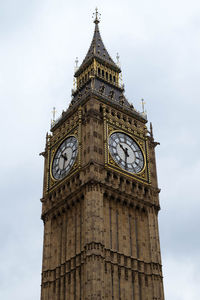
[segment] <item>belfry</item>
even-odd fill
[[[164,300],[163,283],[158,224],[159,200],[159,190],[157,180],[155,154],[155,148],[158,143],[154,142],[152,125],[148,131],[146,114],[136,111],[126,98],[124,94],[124,87],[121,81],[121,71],[119,64],[115,63],[108,53],[103,43],[99,30],[99,15],[96,10],[94,35],[87,54],[80,67],[76,68],[74,76],[74,86],[71,103],[58,119],[52,122],[51,133],[46,135],[46,144],[45,151],[41,154],[45,157],[42,205],[42,219],[44,223],[44,236],[41,293],[41,300],[94,300],[98,299],[117,300]]]

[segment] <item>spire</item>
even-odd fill
[[[100,15],[97,8],[96,9],[96,10],[94,14],[93,13],[94,18],[95,28],[93,38],[89,49],[86,55],[86,56],[78,70],[76,71],[75,76],[78,76],[82,71],[85,67],[87,67],[94,58],[101,63],[102,63],[109,66],[118,72],[121,72],[120,68],[117,65],[112,59],[109,54],[105,47],[101,37],[98,24],[99,24],[100,20]]]
[[[95,15],[95,18],[94,23],[97,24],[100,22],[100,18],[101,14],[98,12],[98,8],[96,8],[95,11],[95,13],[93,13],[93,18]]]

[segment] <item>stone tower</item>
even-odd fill
[[[163,283],[158,226],[159,196],[160,191],[157,184],[155,153],[154,149],[157,144],[154,140],[151,125],[149,132],[146,125],[147,119],[145,114],[137,112],[124,96],[124,88],[120,81],[120,67],[112,59],[108,53],[102,41],[98,27],[99,19],[96,11],[94,36],[88,52],[80,67],[75,72],[75,86],[72,92],[72,100],[68,108],[51,126],[51,134],[47,134],[45,151],[41,154],[45,157],[44,170],[44,185],[42,201],[42,219],[44,223],[44,237],[41,292],[41,300],[90,300],[94,299],[123,300],[164,300]]]

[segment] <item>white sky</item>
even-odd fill
[[[162,190],[160,195],[161,209],[159,217],[165,292],[165,300],[199,300],[200,288],[200,245],[199,236],[200,220],[199,216],[200,206],[198,186],[200,182],[199,174],[200,166],[199,118],[200,104],[199,78],[200,68],[200,1],[170,0],[166,1],[146,0],[135,1],[103,0],[92,1],[36,0],[0,1],[0,84],[1,116],[0,120],[1,132],[1,163],[0,186],[1,190],[0,231],[1,246],[0,251],[1,262],[0,267],[0,299],[9,300],[13,299],[28,300],[39,299],[42,246],[43,240],[43,225],[40,219],[41,209],[40,199],[42,195],[43,159],[37,155],[44,149],[46,132],[49,130],[52,107],[56,106],[59,115],[68,105],[71,99],[74,63],[76,56],[82,61],[89,47],[93,34],[92,14],[97,5],[102,15],[100,31],[107,50],[114,59],[119,51],[127,98],[137,109],[141,109],[140,99],[144,97],[149,120],[153,122],[155,139],[162,144],[156,148],[159,186]]]

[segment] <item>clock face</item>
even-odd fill
[[[116,132],[112,134],[111,135],[109,139],[109,150],[112,156],[112,157],[119,166],[123,169],[129,172],[134,173],[138,173],[143,169],[144,165],[144,157],[142,152],[139,146],[132,138],[125,134],[120,132]]]
[[[73,136],[71,136],[66,139],[59,147],[54,157],[52,167],[52,174],[55,179],[61,179],[67,175],[72,167],[75,161],[78,151],[78,143],[77,139]]]

